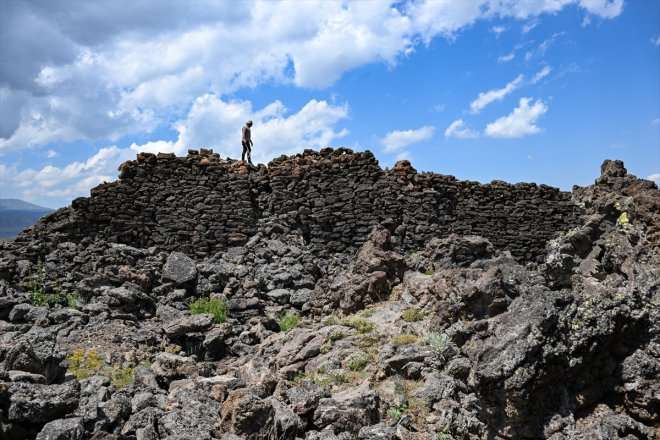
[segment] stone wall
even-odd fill
[[[407,161],[400,162],[391,170],[382,170],[371,152],[354,153],[350,149],[327,149],[316,152],[309,150],[294,156],[277,158],[266,166],[250,167],[239,161],[222,159],[210,150],[192,151],[184,159],[170,154],[139,154],[136,160],[121,164],[119,181],[100,185],[91,191],[91,197],[75,199],[71,206],[46,217],[38,226],[19,237],[17,241],[27,241],[56,232],[60,241],[103,240],[144,248],[153,246],[165,250],[180,250],[199,258],[247,241],[262,228],[282,228],[298,231],[302,241],[321,257],[337,252],[351,252],[364,242],[373,225],[382,224],[394,233],[394,240],[401,251],[410,252],[421,249],[430,238],[451,233],[482,235],[523,261],[538,260],[548,239],[576,224],[581,210],[571,202],[571,194],[544,185],[495,182],[485,185],[432,173],[417,173]]]

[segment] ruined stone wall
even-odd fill
[[[60,239],[77,242],[88,237],[144,248],[154,246],[166,250],[181,250],[199,258],[244,242],[264,227],[281,227],[298,231],[302,241],[321,257],[336,252],[351,252],[364,242],[373,225],[381,224],[390,229],[400,250],[407,252],[421,249],[430,238],[451,233],[482,235],[523,261],[537,260],[549,239],[575,225],[581,210],[571,202],[570,194],[544,185],[495,182],[485,185],[431,173],[418,173],[406,162],[401,162],[391,170],[383,170],[370,152],[356,153],[346,149],[325,149],[320,152],[306,150],[303,154],[275,159],[267,166],[249,167],[239,161],[223,160],[209,151],[191,151],[185,159],[166,154],[155,155],[144,153],[120,167],[120,180],[94,187],[89,198],[76,199],[70,208],[58,211],[17,241],[24,241],[59,230]]]

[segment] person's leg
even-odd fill
[[[242,155],[242,159],[240,160],[244,161],[245,159],[245,154],[247,150],[245,142],[242,142],[242,148],[243,146]],[[249,155],[248,156],[249,158]]]
[[[247,148],[247,152],[248,162],[251,166],[252,165],[251,158],[251,148],[249,145]]]

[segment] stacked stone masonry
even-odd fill
[[[411,252],[421,249],[433,237],[441,237],[452,233],[487,237],[497,248],[508,250],[520,261],[539,261],[547,241],[576,224],[582,210],[571,201],[571,194],[548,186],[524,183],[514,185],[497,181],[487,184],[457,180],[452,176],[416,172],[407,161],[398,162],[392,170],[382,170],[371,152],[355,153],[351,150],[326,148],[318,152],[309,150],[294,156],[277,158],[266,166],[252,167],[240,161],[222,159],[210,150],[190,150],[187,158],[176,157],[172,154],[139,154],[136,160],[121,164],[119,180],[100,185],[91,191],[91,197],[75,199],[71,206],[60,210],[41,221],[41,227],[25,232],[17,241],[28,241],[41,233],[60,232],[60,241],[102,240],[144,248],[153,246],[166,251],[178,250],[200,258],[246,242],[264,225],[271,224],[299,232],[301,240],[321,257],[336,252],[351,252],[364,243],[373,225],[380,224],[390,229],[399,252]]]

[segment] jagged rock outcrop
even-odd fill
[[[594,185],[565,193],[541,185],[461,182],[446,176],[417,172],[405,161],[383,172],[369,153],[325,150],[276,159],[266,169],[219,158],[209,151],[193,152],[186,158],[143,154],[121,167],[121,180],[95,188],[92,196],[52,215],[14,242],[3,243],[0,258],[0,439],[48,438],[141,439],[276,439],[657,439],[660,435],[660,196],[655,184],[629,176],[620,161],[606,161]],[[204,301],[217,307],[196,311]]]

